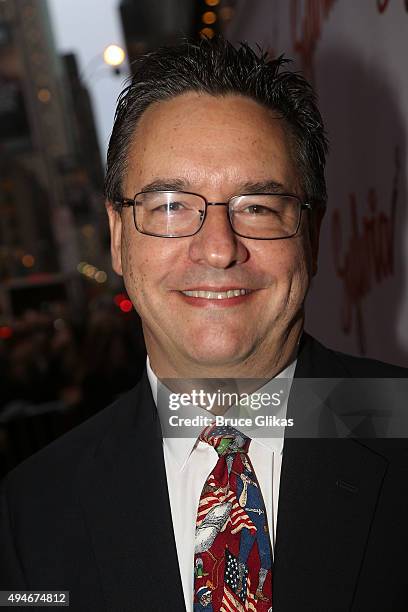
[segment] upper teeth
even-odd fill
[[[245,289],[234,289],[223,292],[203,291],[202,290],[198,291],[194,290],[188,291],[182,291],[182,293],[188,296],[192,297],[210,299],[225,299],[235,297],[249,293],[249,291]]]

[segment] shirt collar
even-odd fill
[[[187,438],[175,437],[165,437],[164,443],[181,471],[186,464],[192,452],[199,442],[196,438],[192,437]],[[282,436],[276,437],[268,437],[262,438],[251,435],[251,444],[258,444],[267,448],[272,452],[282,453],[284,441],[284,428],[282,428]],[[151,388],[154,401],[157,408],[158,381],[156,375],[153,371],[150,364],[149,356],[147,354],[146,365],[148,378]],[[297,361],[296,357],[294,361],[278,374],[275,378],[283,378],[287,379],[288,385],[288,396],[293,379]],[[287,406],[287,400],[284,405],[280,407],[280,415],[285,418]],[[266,391],[268,386],[269,380],[258,392]],[[240,431],[245,434],[245,428],[241,428]]]

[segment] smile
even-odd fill
[[[183,294],[189,297],[209,299],[212,300],[216,299],[220,300],[232,298],[245,295],[251,292],[250,290],[237,288],[239,289],[233,289],[226,291],[220,291],[194,290],[182,291]]]

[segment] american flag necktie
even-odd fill
[[[194,612],[243,612],[248,610],[264,612],[272,612],[272,553],[265,508],[260,488],[248,455],[250,439],[232,427],[212,425],[203,431],[199,439],[213,446],[218,456],[217,464],[207,478],[201,494],[197,513],[194,562]]]

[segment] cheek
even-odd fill
[[[298,241],[294,242],[294,249],[291,266],[292,276],[296,277],[303,287],[304,284],[308,285],[311,272],[311,257],[309,241],[304,238],[299,237]]]
[[[147,310],[146,305],[149,305],[150,312],[151,306],[158,298],[162,300],[161,290],[169,270],[173,269],[175,265],[174,256],[171,251],[171,244],[163,243],[158,239],[135,235],[125,231],[122,237],[122,262],[124,283],[129,296],[140,314]]]
[[[312,273],[312,265],[310,247],[308,240],[299,240],[293,259],[290,272],[292,284],[291,285],[291,294],[290,299],[293,303],[294,308],[296,308],[302,304],[304,300],[309,287]]]
[[[308,254],[307,245],[301,236],[297,237],[273,242],[268,245],[268,250],[260,250],[254,254],[253,261],[256,267],[261,267],[272,277],[277,281],[285,282],[285,280],[290,281],[291,278],[307,267]]]
[[[286,302],[294,302],[302,300],[307,290],[310,281],[311,269],[311,261],[310,250],[308,241],[299,236],[298,239],[289,239],[283,242],[279,245],[273,246],[273,249],[263,261],[263,267],[267,266],[272,282],[275,287],[277,292],[276,296],[277,300],[282,300]]]
[[[143,296],[144,292],[143,287],[145,282],[144,271],[148,269],[146,264],[140,256],[141,252],[133,236],[130,236],[128,232],[124,232],[122,235],[122,263],[124,283],[128,294],[138,311],[139,311],[140,298]]]

